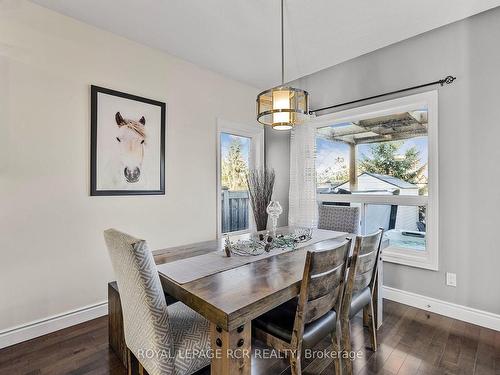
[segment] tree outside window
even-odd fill
[[[244,146],[241,137],[237,137],[233,136],[228,146],[226,146],[226,151],[221,163],[221,179],[222,187],[232,191],[247,190],[246,179],[246,175],[248,172],[248,149],[244,155]]]

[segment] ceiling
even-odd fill
[[[31,0],[35,3],[146,45],[157,48],[199,65],[259,88],[265,88],[279,84],[281,79],[280,48],[279,0],[35,0]],[[290,81],[391,44],[500,5],[500,0],[421,0],[415,1],[387,0],[285,0],[286,81]]]

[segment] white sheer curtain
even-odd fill
[[[298,125],[293,129],[291,134],[290,155],[290,179],[289,202],[289,225],[311,227],[317,227],[318,206],[317,208],[316,190],[315,149],[315,135],[316,131],[314,127],[306,123],[302,125]]]

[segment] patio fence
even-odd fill
[[[222,210],[222,232],[225,233],[248,229],[249,225],[249,200],[248,191],[238,191],[222,190],[221,198],[222,202],[221,206]]]

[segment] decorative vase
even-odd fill
[[[267,207],[266,211],[268,213],[272,220],[272,229],[273,237],[277,236],[276,235],[276,232],[278,219],[281,214],[283,210],[279,202],[280,201],[271,201]]]

